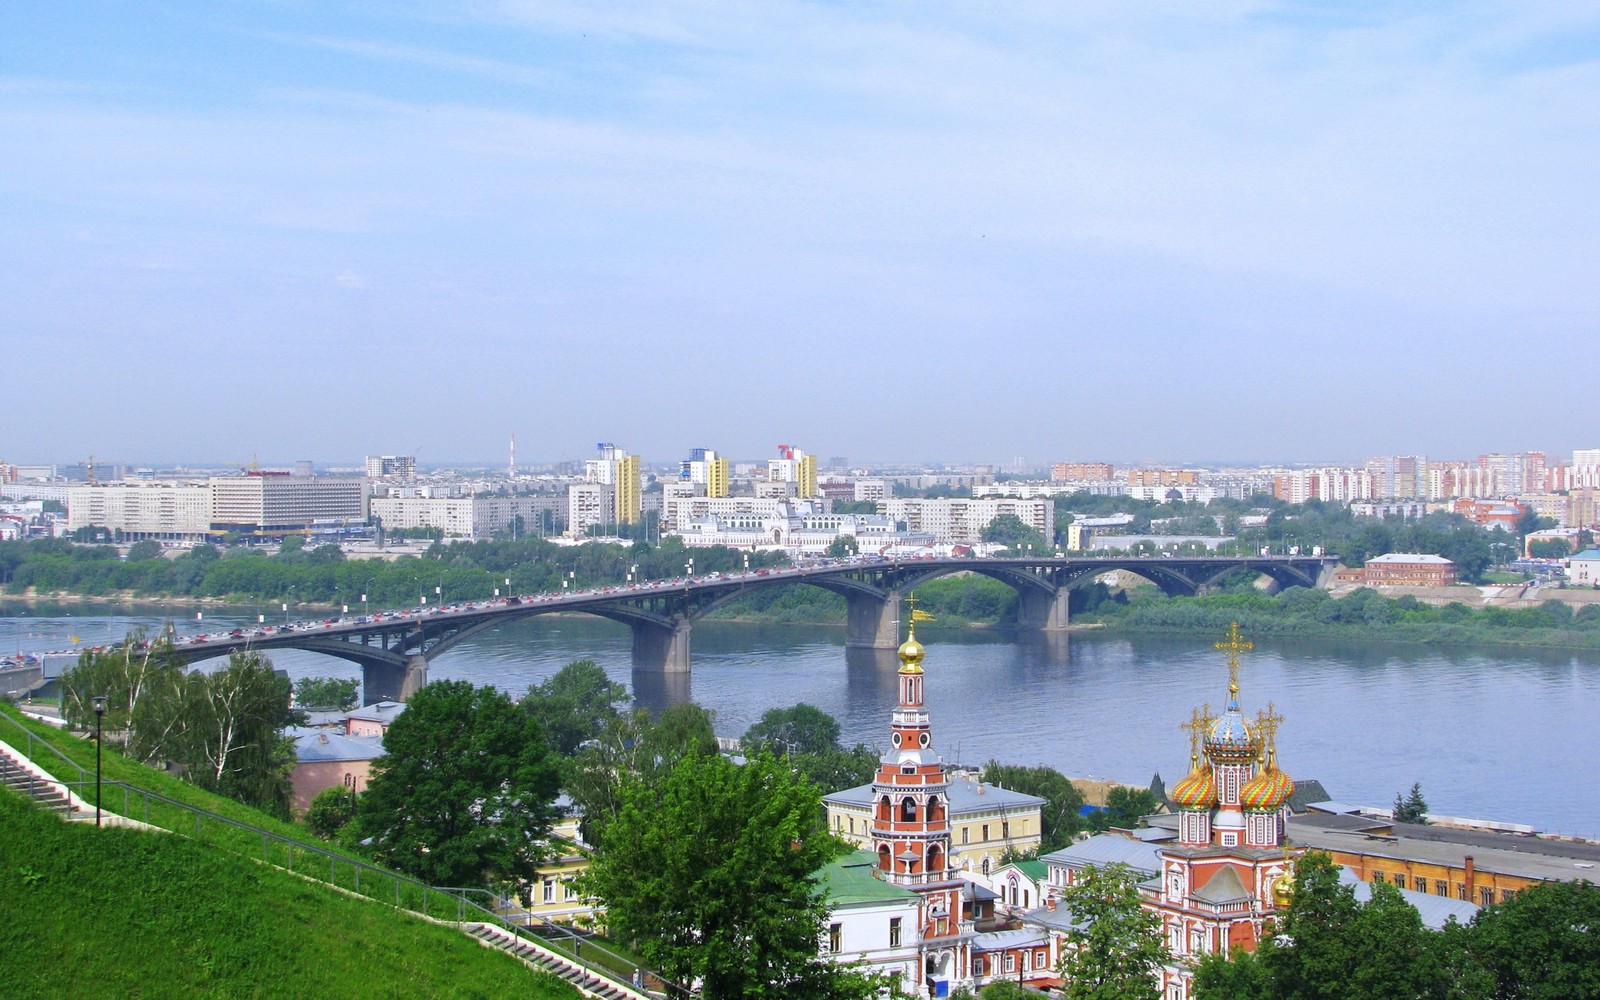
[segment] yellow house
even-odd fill
[[[951,832],[950,865],[986,884],[990,874],[1008,851],[1018,855],[1038,850],[1041,842],[1041,812],[1045,799],[977,781],[973,776],[952,773],[948,792]],[[837,837],[860,847],[870,848],[873,785],[869,784],[826,795],[824,799],[829,830]]]
[[[550,836],[551,855],[529,885],[529,901],[525,909],[528,924],[542,921],[567,922],[593,915],[599,908],[595,900],[584,898],[577,889],[575,879],[587,869],[590,859],[590,847],[582,840],[580,828],[581,816],[570,812],[552,825]]]

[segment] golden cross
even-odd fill
[[[1284,718],[1281,714],[1276,713],[1274,703],[1269,702],[1265,710],[1258,712],[1257,719],[1257,728],[1268,748],[1275,754],[1275,743],[1277,731]]]
[[[1208,703],[1204,708],[1195,708],[1192,713],[1191,720],[1179,727],[1189,732],[1191,747],[1191,764],[1198,765],[1200,747],[1204,734],[1208,731],[1211,720]]]
[[[1230,677],[1229,690],[1230,696],[1237,696],[1239,689],[1238,677],[1239,667],[1238,657],[1240,652],[1253,650],[1253,643],[1241,640],[1237,621],[1231,623],[1228,640],[1215,643],[1215,649],[1227,652]]]

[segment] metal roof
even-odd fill
[[[1148,843],[1118,834],[1101,834],[1041,857],[1044,862],[1076,869],[1088,865],[1103,866],[1113,864],[1124,864],[1141,874],[1159,873],[1160,865],[1157,848]]]
[[[951,818],[955,819],[965,814],[1005,810],[1038,809],[1047,803],[1043,798],[960,777],[951,777],[948,786],[948,802]],[[869,809],[873,800],[874,785],[867,784],[826,795],[823,801]]]
[[[301,763],[347,761],[369,761],[385,755],[381,737],[353,737],[330,731],[301,731],[294,735],[297,760]]]

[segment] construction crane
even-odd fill
[[[78,466],[86,467],[86,472],[87,482],[92,485],[97,483],[95,471],[95,464],[94,455],[90,454],[86,460],[77,463]]]

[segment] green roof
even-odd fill
[[[1014,863],[1015,867],[1030,879],[1037,882],[1045,879],[1048,872],[1048,866],[1041,860],[1034,858],[1021,860]]]
[[[900,901],[916,898],[916,893],[884,881],[875,876],[876,858],[870,851],[857,850],[823,867],[817,873],[821,887],[832,904],[837,905]]]

